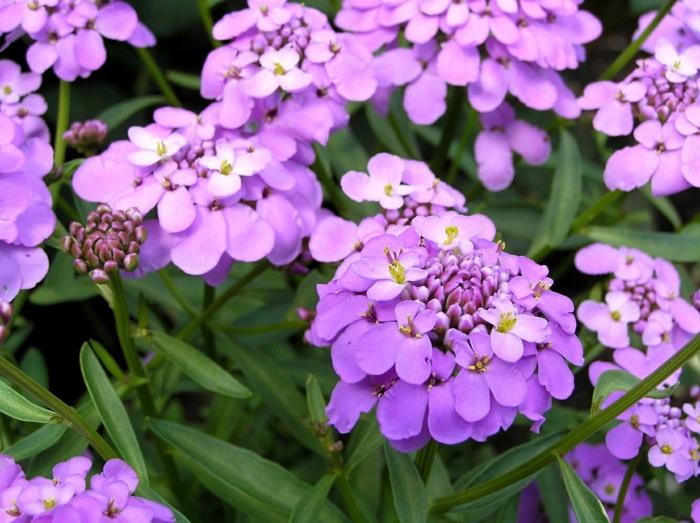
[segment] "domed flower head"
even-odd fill
[[[553,398],[567,398],[573,390],[573,376],[566,362],[582,364],[582,347],[574,332],[573,302],[554,292],[545,268],[526,258],[506,254],[502,244],[494,243],[495,227],[485,216],[461,214],[432,201],[463,209],[463,202],[441,197],[452,193],[424,165],[384,155],[381,160],[391,167],[393,187],[404,187],[399,207],[395,201],[362,227],[364,234],[352,236],[354,242],[330,283],[318,287],[320,300],[307,338],[318,346],[330,345],[333,366],[340,378],[328,407],[329,422],[342,432],[349,432],[362,414],[375,406],[381,432],[399,451],[415,450],[431,439],[453,445],[469,438],[480,441],[511,425],[519,412],[532,420],[535,431],[541,424]],[[370,174],[350,173],[343,178],[343,187],[355,197],[372,194],[376,166],[370,166]],[[321,246],[329,245],[325,226],[310,239],[316,253]]]

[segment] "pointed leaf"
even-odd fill
[[[96,118],[107,124],[108,128],[111,130],[121,125],[137,113],[149,107],[165,103],[166,99],[160,95],[151,95],[128,99],[111,106],[100,113]]]
[[[591,414],[596,414],[600,409],[602,404],[611,393],[618,391],[626,392],[638,384],[641,380],[628,372],[620,370],[609,370],[600,375],[594,389],[591,407]],[[656,389],[649,392],[646,397],[657,399],[662,399],[671,395],[675,389],[675,386],[666,388],[662,390]]]
[[[12,418],[22,421],[36,423],[60,423],[59,417],[52,411],[39,406],[27,399],[3,381],[0,381],[0,412]]]
[[[556,464],[552,463],[543,469],[536,481],[545,511],[549,521],[568,521],[569,517],[569,510],[565,488],[563,484]]]
[[[11,456],[16,460],[21,461],[32,457],[52,446],[58,441],[67,429],[66,425],[52,425],[45,425],[11,445],[11,446],[3,450],[3,454]]]
[[[320,512],[331,488],[336,478],[336,474],[327,473],[303,496],[294,508],[289,523],[313,523],[320,522]]]
[[[188,377],[206,389],[223,395],[235,398],[248,398],[252,393],[229,373],[200,351],[180,339],[168,335],[162,332],[154,331],[149,335],[156,348],[167,358],[180,368]]]
[[[287,522],[294,508],[311,489],[309,485],[300,480],[289,471],[274,462],[265,459],[250,450],[235,446],[183,425],[159,420],[150,420],[150,427],[155,435],[174,448],[176,458],[192,471],[199,481],[208,489],[223,500],[240,510],[249,514],[256,520],[268,522]],[[328,501],[324,501],[319,514],[319,520],[325,523],[346,522],[347,520],[337,508]]]
[[[384,447],[389,473],[395,509],[401,523],[423,523],[427,520],[428,510],[428,502],[424,484],[410,456],[392,449],[389,444],[385,442]]]
[[[320,424],[325,424],[327,421],[326,410],[326,402],[324,398],[317,379],[314,375],[309,374],[306,384],[306,390],[307,404],[312,422]]]
[[[377,449],[382,445],[384,438],[380,431],[375,417],[373,416],[360,423],[353,432],[353,436],[348,451],[348,458],[344,468],[348,473],[373,453]]]
[[[601,502],[576,473],[570,465],[559,457],[557,458],[564,484],[578,521],[589,523],[609,523],[609,519],[605,510]]]
[[[133,467],[142,482],[148,483],[148,475],[143,455],[139,446],[137,438],[126,410],[105,372],[89,345],[85,343],[82,348],[80,354],[80,361],[81,371],[90,396],[102,420],[103,424],[121,457]]]
[[[636,248],[644,251],[651,256],[659,256],[673,262],[695,262],[700,261],[700,224],[691,224],[679,233],[659,232],[613,227],[590,226],[582,231],[584,235],[593,240],[617,246],[626,246]]]

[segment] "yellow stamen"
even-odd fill
[[[167,147],[163,141],[158,141],[156,145],[156,153],[161,157],[165,155],[167,151]]]
[[[389,272],[394,282],[398,284],[404,284],[406,281],[405,276],[405,269],[398,260],[393,260],[389,265]]]
[[[446,238],[443,245],[451,245],[457,237],[459,233],[458,227],[454,225],[448,225],[445,229]]]
[[[232,173],[233,167],[230,162],[226,161],[228,160],[223,160],[221,164],[220,170],[221,174],[226,175],[228,175]]]
[[[506,312],[501,314],[496,330],[502,333],[506,333],[513,329],[517,322],[517,318],[516,318],[514,313],[510,312]]]

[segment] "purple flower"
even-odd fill
[[[690,404],[685,404],[683,407],[683,411],[687,417],[685,421],[686,427],[693,432],[700,434],[700,403],[696,403],[694,406]]]
[[[629,346],[628,324],[637,321],[640,316],[639,307],[623,292],[612,291],[607,293],[605,297],[605,304],[597,303],[591,300],[585,300],[578,308],[578,319],[588,328],[598,333],[599,341],[607,346],[614,348],[623,348]]]
[[[665,77],[672,83],[681,83],[696,75],[700,66],[700,46],[690,46],[679,53],[670,41],[664,39],[660,39],[656,42],[655,53],[655,59],[666,67]]]
[[[694,523],[699,523],[700,521],[700,499],[696,499],[693,503],[691,507],[691,518],[693,522]]]
[[[480,311],[479,316],[494,327],[491,332],[491,343],[494,353],[504,360],[510,362],[518,361],[524,353],[524,342],[544,342],[548,336],[547,321],[543,318],[527,314],[518,313],[512,303],[498,300],[493,302],[494,308]]]
[[[671,429],[663,429],[655,434],[656,444],[649,451],[649,461],[652,466],[657,467],[665,466],[672,472],[676,474],[683,475],[690,474],[691,470],[690,460],[686,457],[688,441],[676,431]]]

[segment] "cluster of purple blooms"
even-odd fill
[[[609,136],[633,136],[636,143],[615,151],[608,161],[604,173],[604,180],[608,188],[630,191],[650,182],[653,195],[675,194],[691,187],[700,187],[700,101],[698,97],[700,74],[700,10],[694,1],[678,2],[674,11],[676,16],[668,16],[646,44],[645,49],[654,55],[637,61],[637,67],[621,82],[606,81],[596,82],[587,86],[579,102],[582,108],[596,111],[593,121],[593,128]],[[641,20],[641,29],[650,22],[646,17]]]
[[[526,122],[515,119],[506,100],[509,94],[529,108],[540,111],[552,110],[563,118],[577,118],[580,112],[573,94],[564,83],[558,72],[576,68],[586,58],[583,45],[597,38],[602,30],[600,22],[591,14],[578,8],[581,0],[544,1],[537,0],[345,0],[336,20],[338,26],[357,35],[371,52],[380,51],[374,62],[379,88],[373,100],[380,109],[386,110],[391,92],[404,85],[403,105],[410,119],[418,125],[432,124],[445,113],[447,86],[465,87],[470,105],[481,114],[484,130],[475,144],[479,178],[489,190],[501,190],[509,186],[513,178],[512,152],[518,152],[530,164],[539,165],[549,157],[550,145],[547,134]]]
[[[592,445],[583,442],[567,455],[565,459],[600,500],[612,521],[620,490],[627,468],[626,464],[615,458],[604,445]],[[639,474],[633,473],[626,495],[621,517],[621,523],[635,523],[641,519],[652,515],[652,502],[644,488],[644,480]],[[545,523],[549,521],[540,508],[541,502],[541,495],[537,484],[533,482],[522,493],[519,505],[518,516],[519,523]],[[570,509],[570,522],[577,523],[576,515]]]
[[[26,59],[32,71],[42,74],[52,67],[56,75],[63,80],[72,81],[79,77],[85,78],[102,66],[106,60],[104,38],[126,42],[138,47],[154,46],[155,38],[147,28],[139,22],[136,11],[128,3],[118,0],[1,0],[0,5],[0,36],[4,36],[5,46],[27,34],[32,42],[27,52]]]
[[[247,8],[227,14],[213,27],[214,38],[230,42],[209,54],[202,70],[201,95],[215,101],[217,123],[226,128],[256,133],[264,146],[270,149],[278,159],[286,159],[296,153],[308,159],[314,156],[309,146],[313,142],[326,143],[330,132],[347,124],[348,118],[345,106],[348,101],[366,101],[376,92],[377,84],[372,66],[372,56],[354,36],[335,32],[324,14],[315,9],[281,0],[266,1],[250,0]],[[302,150],[296,151],[296,141]]]
[[[33,288],[48,272],[48,257],[38,246],[53,233],[55,225],[51,196],[42,179],[52,168],[53,151],[48,142],[48,130],[40,116],[47,108],[42,97],[34,93],[41,83],[41,77],[35,73],[22,73],[18,65],[8,60],[0,60],[0,303],[11,301],[20,290]]]
[[[623,370],[641,379],[649,375],[700,331],[700,313],[680,295],[680,277],[673,265],[660,258],[654,259],[640,251],[624,247],[616,248],[602,244],[592,244],[578,252],[575,261],[576,267],[584,273],[596,275],[614,275],[608,284],[604,303],[588,300],[581,303],[578,310],[579,320],[589,329],[595,331],[601,344],[614,349],[612,362],[598,361],[593,363],[588,372],[594,385],[603,373],[612,370]],[[644,441],[650,446],[648,459],[653,466],[666,466],[681,482],[700,473],[700,458],[697,441],[694,434],[700,432],[700,405],[686,404],[681,408],[673,406],[670,398],[660,399],[646,398],[620,416],[621,423],[607,433],[606,445],[617,458],[631,459],[639,453]],[[680,369],[661,384],[662,390],[678,383],[681,373]],[[606,402],[614,401],[621,393],[613,393]],[[637,339],[645,350],[633,347]]]
[[[107,125],[101,121],[96,119],[93,119],[82,122],[76,122],[72,123],[69,129],[63,133],[63,138],[65,143],[86,157],[95,155],[105,140],[108,130]]]
[[[3,522],[26,523],[80,523],[113,521],[119,523],[175,523],[175,517],[170,509],[158,503],[134,495],[140,479],[128,464],[118,459],[108,460],[100,474],[93,475],[88,486],[87,476],[92,466],[91,460],[83,456],[78,456],[56,465],[53,469],[53,478],[39,476],[28,479],[21,467],[12,458],[0,455],[0,508]]]
[[[576,335],[572,301],[550,289],[553,282],[547,275],[548,269],[525,257],[507,254],[502,243],[494,241],[495,227],[487,217],[456,212],[464,203],[421,162],[407,161],[386,153],[371,158],[367,173],[348,172],[340,182],[346,194],[357,201],[378,201],[385,212],[356,226],[336,219],[311,237],[311,255],[328,260],[344,257],[331,283],[317,287],[320,298],[308,337],[317,347],[331,345],[332,365],[341,379],[334,390],[327,410],[330,422],[343,434],[351,430],[361,414],[377,406],[376,414],[382,434],[399,450],[410,451],[422,447],[431,437],[440,443],[455,444],[471,438],[480,442],[512,424],[518,412],[532,420],[537,431],[553,398],[566,399],[573,391],[573,376],[566,362],[582,365],[582,346]],[[331,229],[350,237],[343,251],[333,246]]]
[[[146,271],[158,270],[171,262],[188,274],[201,275],[211,284],[219,284],[226,278],[233,261],[252,262],[266,258],[277,266],[292,263],[302,252],[302,242],[311,232],[316,222],[322,200],[321,188],[314,174],[304,163],[292,158],[279,157],[262,145],[259,135],[248,135],[238,130],[227,129],[217,124],[217,107],[211,106],[200,115],[178,108],[160,108],[154,114],[155,124],[129,129],[129,140],[114,141],[102,154],[87,159],[74,174],[73,185],[76,192],[84,200],[106,203],[119,212],[134,207],[144,215],[157,208],[157,220],[147,220],[145,224],[149,237],[140,254],[140,267]]]

